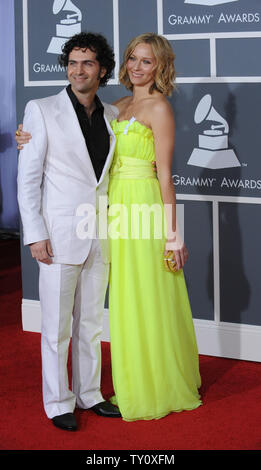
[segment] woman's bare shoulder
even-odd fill
[[[162,96],[157,98],[157,99],[151,101],[150,106],[150,119],[151,127],[153,128],[159,124],[161,126],[166,124],[167,123],[174,125],[174,113],[171,105],[167,99],[162,95]]]
[[[157,112],[161,114],[168,113],[173,113],[173,110],[171,105],[165,96],[161,95],[161,96],[151,102],[151,105],[152,111]]]

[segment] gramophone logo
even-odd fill
[[[228,139],[229,127],[227,122],[215,109],[212,105],[212,98],[210,94],[206,94],[200,101],[197,106],[194,117],[195,124],[200,124],[206,121],[215,122],[219,124],[213,124],[201,134],[198,137],[198,148],[195,147],[188,161],[188,165],[192,165],[204,168],[215,169],[229,168],[241,166],[239,161],[233,149],[228,148]]]
[[[53,14],[56,15],[62,12],[68,12],[64,18],[56,25],[56,36],[51,39],[49,46],[46,53],[61,54],[63,44],[72,36],[81,32],[81,28],[82,14],[79,8],[77,8],[71,0],[54,0],[53,7]]]
[[[214,6],[221,5],[226,3],[230,3],[238,1],[239,0],[185,0],[184,4],[192,4],[208,6]]]

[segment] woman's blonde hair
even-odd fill
[[[168,40],[161,36],[153,33],[145,33],[132,39],[125,50],[123,62],[120,68],[119,79],[122,84],[129,90],[133,90],[133,86],[129,78],[126,65],[129,58],[138,44],[145,43],[150,44],[156,60],[156,70],[154,83],[150,89],[150,94],[155,89],[165,95],[170,96],[175,86],[176,71],[174,65],[175,55]]]

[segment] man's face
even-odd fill
[[[100,65],[96,58],[96,53],[88,49],[75,49],[70,52],[69,57],[67,71],[67,75],[68,79],[71,84],[73,91],[81,93],[87,93],[91,91],[96,92],[98,88],[100,79],[105,75],[106,69],[100,67]]]

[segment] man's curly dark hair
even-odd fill
[[[96,53],[96,58],[100,65],[100,66],[105,68],[106,72],[105,76],[101,78],[100,82],[100,86],[105,86],[109,79],[111,78],[113,70],[115,66],[114,53],[112,49],[109,45],[105,37],[100,34],[92,33],[88,32],[83,32],[75,35],[65,43],[62,49],[62,53],[59,57],[59,62],[61,66],[68,67],[69,53],[75,48],[87,49],[87,48]]]

